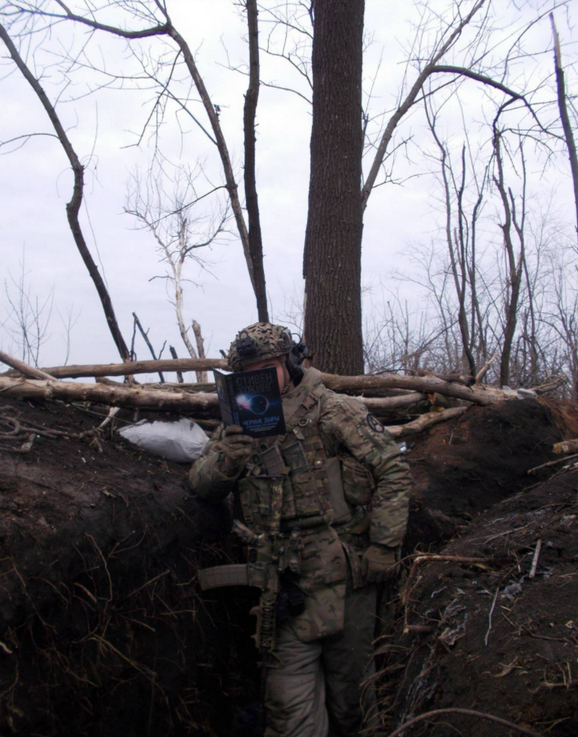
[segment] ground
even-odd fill
[[[578,732],[578,469],[560,474],[493,507],[439,553],[456,559],[417,562],[409,577],[394,641],[383,645],[384,669],[397,667],[395,681],[384,677],[383,698],[389,698],[392,722],[400,722],[431,709],[454,707],[473,709],[503,717],[512,722],[555,737],[574,737]],[[439,728],[425,722],[408,734],[441,737],[451,733],[483,737],[509,733],[482,719],[452,716]],[[539,542],[535,576],[530,575]]]
[[[131,450],[112,432],[117,419],[98,434],[77,435],[100,425],[107,409],[50,402],[34,403],[0,398],[0,615],[0,733],[30,735],[139,735],[148,734],[242,736],[254,733],[257,685],[246,594],[236,589],[202,595],[196,584],[197,567],[236,558],[227,536],[231,520],[227,505],[203,505],[192,496],[186,484],[187,468]],[[405,551],[408,577],[406,605],[398,607],[398,627],[380,640],[382,718],[389,731],[411,715],[449,706],[483,710],[555,737],[576,734],[576,577],[578,569],[578,533],[575,471],[556,474],[557,466],[530,477],[526,471],[552,459],[552,443],[578,435],[578,411],[574,405],[523,400],[470,410],[457,421],[439,425],[411,442],[408,458],[416,484]],[[419,724],[405,734],[496,736],[501,728],[479,719],[450,716],[441,727]],[[417,552],[481,559],[476,564],[446,561],[413,562]],[[542,541],[535,577],[528,578],[538,539]]]
[[[398,607],[396,625],[380,643],[382,717],[388,731],[418,714],[437,709],[460,708],[485,712],[554,737],[568,737],[578,734],[578,470],[557,465],[528,476],[527,471],[552,459],[551,445],[566,436],[578,436],[576,408],[568,404],[517,403],[474,410],[465,423],[433,432],[415,450],[414,473],[416,481],[414,539],[425,529],[431,554],[419,557],[413,548],[407,550],[407,578]],[[406,735],[493,737],[515,733],[482,718],[447,714],[418,724],[406,731]],[[421,523],[430,516],[438,525],[439,540],[432,540],[434,529]],[[454,539],[445,546],[439,543],[448,536]],[[537,563],[534,577],[530,575],[534,559]],[[454,560],[435,560],[437,554]]]
[[[239,639],[236,610],[215,605],[198,591],[195,582],[198,566],[227,556],[221,543],[231,522],[226,509],[196,502],[186,485],[186,468],[135,452],[105,431],[98,441],[54,434],[54,430],[73,435],[97,426],[107,414],[105,408],[1,400],[0,451],[0,682],[0,734],[49,735],[224,734],[233,716],[226,700],[215,701],[212,694],[236,687],[228,672],[238,673],[235,648],[230,646],[231,635]],[[15,453],[23,441],[8,437],[15,421],[38,430],[29,453]]]

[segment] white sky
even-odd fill
[[[108,89],[86,96],[89,84],[93,89],[104,80],[86,70],[71,75],[71,84],[62,92],[58,109],[78,155],[87,167],[83,225],[92,253],[102,266],[124,338],[129,344],[135,310],[158,351],[164,340],[175,345],[180,356],[186,356],[163,280],[149,281],[163,272],[151,233],[134,229],[134,219],[123,213],[128,183],[137,166],[145,172],[155,141],[146,136],[139,148],[130,148],[150,109],[151,92]],[[70,199],[72,179],[63,150],[54,138],[34,137],[20,149],[13,145],[1,149],[0,189],[1,193],[0,224],[1,274],[13,299],[17,296],[11,280],[20,278],[23,253],[29,292],[42,301],[53,291],[52,317],[39,362],[44,366],[63,364],[65,357],[65,331],[59,315],[72,311],[77,319],[71,334],[69,363],[117,362],[118,358],[94,287],[78,253],[66,221],[65,204]],[[298,96],[262,86],[258,111],[258,184],[264,242],[266,275],[272,317],[282,322],[294,299],[300,301],[302,256],[308,196],[310,109]],[[435,212],[435,179],[425,173],[431,165],[419,150],[427,140],[420,111],[403,123],[397,138],[413,136],[409,159],[398,155],[394,175],[406,183],[378,188],[371,196],[365,219],[363,249],[363,283],[380,299],[380,285],[387,282],[393,269],[404,267],[400,252],[415,244],[427,244],[437,231],[439,219]],[[231,0],[173,0],[169,4],[175,24],[190,44],[214,103],[221,107],[221,120],[241,185],[242,107],[247,78],[226,68],[226,48],[233,65],[245,63],[244,21]],[[191,265],[188,275],[203,286],[186,285],[185,319],[196,319],[202,326],[211,357],[228,346],[237,329],[257,319],[254,301],[239,240],[231,236],[226,244],[215,246],[209,255],[213,276]],[[373,90],[372,113],[393,109],[400,86],[416,6],[399,0],[366,0],[366,34],[372,39],[363,69],[367,87],[383,58]],[[27,133],[53,132],[41,105],[18,71],[8,74],[13,65],[2,50],[0,141]],[[160,146],[171,161],[192,164],[199,158],[214,181],[222,182],[216,150],[193,123],[180,116],[186,135],[182,137],[171,113],[161,129]],[[63,86],[56,55],[59,41],[71,47],[87,38],[84,28],[73,31],[61,29],[43,40],[35,59],[45,90],[53,101]],[[566,159],[561,157],[543,174],[537,162],[532,165],[533,187],[547,195],[555,185],[571,216],[571,183]],[[109,71],[134,68],[125,41],[99,34],[92,40],[89,53],[99,52]],[[462,99],[473,141],[484,114],[480,89],[471,81],[464,86]],[[533,16],[533,2],[521,2],[519,10],[505,0],[493,3],[504,29]],[[283,63],[262,55],[262,78],[290,87],[299,82]],[[17,346],[5,321],[9,308],[5,287],[0,288],[0,348],[17,354]],[[459,148],[463,139],[458,107],[449,106],[441,125]],[[551,52],[525,60],[519,74],[540,76],[552,68]],[[528,37],[529,49],[549,49],[551,27],[545,18]],[[558,22],[568,64],[575,56],[570,18],[559,11]],[[150,357],[142,341],[137,338],[138,358]],[[208,128],[202,107],[198,104],[192,108]],[[569,68],[568,85],[577,79]],[[436,0],[436,7],[445,8],[449,3]]]

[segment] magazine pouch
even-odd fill
[[[289,469],[290,489],[296,517],[305,517],[315,515],[322,515],[331,509],[331,504],[327,471],[327,460],[324,446],[321,438],[318,433],[317,423],[301,422],[290,433],[283,447],[283,452]]]

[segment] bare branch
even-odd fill
[[[84,169],[62,125],[54,107],[49,100],[44,90],[32,73],[22,58],[3,25],[0,24],[0,37],[8,49],[10,55],[26,80],[35,92],[49,117],[58,138],[67,156],[74,175],[74,185],[72,198],[66,205],[68,220],[76,245],[94,283],[98,292],[112,337],[123,360],[129,360],[129,352],[119,327],[108,291],[101,275],[89,251],[80,225],[79,214],[83,199],[84,179]]]

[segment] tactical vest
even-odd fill
[[[254,452],[246,468],[246,476],[239,481],[239,498],[245,523],[256,532],[271,530],[272,516],[273,484],[282,481],[283,495],[281,514],[281,531],[288,531],[297,528],[307,529],[330,524],[333,520],[331,493],[327,469],[328,459],[319,430],[320,400],[325,389],[322,385],[314,388],[301,404],[287,424],[289,432],[281,436],[256,440],[253,447]]]

